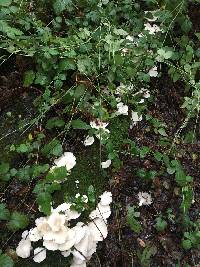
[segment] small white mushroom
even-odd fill
[[[103,162],[101,162],[101,167],[103,168],[107,168],[111,165],[111,161],[109,158],[107,161]]]
[[[28,238],[26,239],[22,239],[19,243],[16,249],[16,253],[19,257],[24,258],[28,258],[30,256],[30,252],[32,248],[30,239]]]
[[[34,256],[33,258],[34,262],[40,263],[41,262],[45,259],[46,259],[46,249],[42,247],[39,247],[35,249],[34,252]]]

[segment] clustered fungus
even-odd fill
[[[22,239],[19,243],[16,249],[17,255],[22,258],[27,258],[31,256],[31,251],[33,250],[32,243],[39,241],[42,241],[43,246],[36,247],[33,252],[33,260],[38,263],[42,262],[46,258],[47,250],[54,251],[60,251],[64,257],[73,256],[71,267],[85,267],[87,262],[96,250],[98,242],[102,241],[106,238],[108,233],[107,226],[107,220],[111,214],[110,205],[112,201],[112,193],[106,191],[100,196],[100,200],[95,210],[92,211],[89,215],[90,222],[86,224],[80,221],[79,220],[75,226],[71,226],[71,220],[76,220],[82,214],[72,209],[73,203],[63,203],[56,208],[51,210],[51,214],[49,216],[37,218],[35,222],[35,227],[27,231],[27,230],[22,233]]]

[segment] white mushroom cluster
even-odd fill
[[[76,165],[76,158],[73,154],[72,152],[64,152],[64,154],[60,157],[57,159],[55,159],[53,168],[60,167],[61,167],[65,166],[68,172],[69,171]]]
[[[96,209],[89,214],[90,221],[87,225],[79,221],[75,226],[71,227],[70,224],[71,220],[77,219],[81,214],[76,211],[71,209],[73,203],[64,203],[52,210],[50,216],[37,218],[35,222],[35,227],[28,231],[23,232],[22,239],[19,243],[16,249],[17,255],[22,258],[27,258],[31,256],[32,242],[36,242],[40,240],[43,242],[43,247],[36,247],[33,252],[34,255],[33,260],[38,263],[42,262],[46,257],[47,250],[60,251],[63,256],[66,257],[73,255],[73,259],[70,267],[85,267],[87,262],[91,257],[94,252],[96,252],[96,248],[99,241],[103,241],[107,236],[108,232],[107,227],[107,220],[111,214],[110,205],[112,201],[112,193],[105,191],[100,197],[100,201],[97,205]]]

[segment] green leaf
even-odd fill
[[[25,182],[29,182],[29,181],[31,177],[31,167],[28,165],[23,168],[20,168],[17,173],[16,176],[18,177],[20,181]]]
[[[129,34],[127,32],[122,29],[119,29],[115,28],[113,32],[117,35],[127,36]]]
[[[48,171],[49,167],[49,164],[39,165],[35,164],[37,165],[33,165],[32,168],[32,177],[38,177],[42,174],[43,174]]]
[[[157,161],[161,161],[163,157],[163,154],[157,151],[158,152],[156,152],[153,154],[155,158]]]
[[[60,140],[55,139],[51,141],[42,148],[41,151],[43,154],[49,157],[52,155],[57,156],[61,156],[63,152],[63,150],[62,146],[59,141]]]
[[[93,186],[91,184],[88,188],[88,198],[91,203],[95,203],[96,200],[95,195],[95,190]]]
[[[42,192],[44,193],[40,193],[37,197],[37,199],[36,199],[38,204],[40,207],[40,211],[47,215],[50,215],[51,211],[51,203],[52,199],[50,194],[46,192]]]
[[[150,152],[150,148],[146,146],[143,146],[140,150],[140,157],[143,158]]]
[[[72,120],[71,124],[74,129],[82,129],[87,130],[92,128],[85,122],[80,119],[76,119],[78,120]]]
[[[55,11],[56,14],[60,14],[61,13],[66,9],[70,10],[68,11],[72,10],[72,1],[70,0],[55,0],[54,4],[53,2],[53,7]]]
[[[163,219],[161,217],[157,217],[159,218],[156,218],[156,222],[155,226],[156,230],[160,232],[160,231],[164,231],[165,230],[167,226],[167,222]]]
[[[192,244],[190,240],[186,239],[185,238],[182,242],[182,247],[186,250],[188,250],[192,248]]]
[[[76,66],[73,59],[67,58],[63,59],[61,59],[59,63],[59,68],[61,71],[66,70],[75,70],[76,68]]]
[[[28,70],[30,71],[26,71],[25,73],[23,85],[25,87],[29,87],[33,82],[35,78],[35,74],[33,70]]]
[[[135,212],[135,208],[134,207],[130,207],[129,205],[127,212],[127,222],[131,229],[133,231],[137,233],[140,233],[142,231],[142,227],[140,223],[136,218],[138,217],[138,213]]]
[[[164,128],[159,128],[158,131],[159,134],[165,137],[167,137],[168,136]]]
[[[3,267],[13,267],[14,266],[14,262],[13,261],[9,256],[5,254],[1,254],[0,257],[0,266]]]
[[[10,167],[8,163],[4,163],[0,164],[0,175],[2,175],[6,174],[9,170]]]
[[[29,152],[30,147],[25,144],[21,144],[17,147],[16,151],[19,153],[25,153]]]
[[[1,203],[0,206],[0,220],[9,220],[10,216],[10,213],[8,209],[7,209],[5,204],[3,203]]]
[[[6,7],[10,5],[11,5],[12,1],[13,0],[0,0],[0,6],[2,6]]]
[[[60,168],[55,168],[49,172],[47,176],[46,177],[46,181],[49,181],[47,182],[52,181],[50,182],[55,181],[61,181],[65,179],[66,177],[67,179],[68,173],[66,167],[58,167]]]
[[[187,182],[186,179],[186,175],[184,171],[180,168],[180,169],[177,170],[175,175],[176,181],[179,186],[185,186]]]
[[[170,51],[166,49],[160,49],[156,52],[158,52],[158,55],[165,59],[168,59],[172,57],[173,55],[173,51]]]
[[[200,40],[200,32],[194,34],[197,36],[198,40]]]
[[[12,177],[13,177],[17,174],[17,170],[14,168],[13,167],[10,171],[11,178]]]
[[[59,128],[64,126],[65,125],[65,121],[56,117],[52,118],[47,121],[46,128],[48,129],[52,129],[57,127]]]
[[[78,86],[77,86],[74,92],[74,96],[77,100],[78,99],[85,94],[86,90],[86,87],[82,84]]]
[[[28,225],[29,221],[27,216],[21,213],[17,212],[13,212],[11,215],[10,221],[9,221],[7,225],[10,230],[15,231],[22,229],[23,229]]]

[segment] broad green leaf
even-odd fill
[[[0,175],[2,175],[6,174],[9,170],[9,168],[10,168],[8,163],[3,163],[1,164],[0,165]]]
[[[47,121],[46,128],[48,129],[52,129],[57,127],[59,128],[64,126],[65,125],[65,121],[56,117],[52,118]]]
[[[49,164],[46,164],[42,165],[33,165],[32,168],[32,177],[38,177],[42,174],[43,174],[48,171],[49,167]]]
[[[88,130],[86,129],[91,129],[91,127],[85,122],[80,119],[76,119],[78,120],[72,120],[71,124],[74,129],[83,129]]]
[[[61,181],[65,179],[66,178],[67,178],[68,173],[66,167],[58,167],[60,168],[55,168],[49,172],[47,176],[46,177],[46,181],[49,181],[47,182],[52,181],[50,182],[57,181]]]
[[[63,152],[63,150],[62,146],[59,141],[58,139],[55,139],[53,140],[44,146],[41,151],[43,154],[49,157],[52,155],[57,156],[61,156]]]
[[[53,6],[53,7],[55,11],[55,13],[59,15],[61,13],[66,9],[71,10],[72,2],[71,0],[55,0]]]
[[[170,51],[166,49],[160,49],[157,51],[159,56],[163,57],[164,59],[168,59],[172,57],[173,55],[173,51]]]
[[[49,215],[51,212],[51,203],[52,199],[50,194],[46,192],[42,192],[44,193],[40,193],[37,197],[37,199],[36,199],[38,204],[40,207],[40,211],[47,215]]]
[[[1,203],[0,206],[0,220],[8,220],[10,217],[10,213],[8,209],[7,209],[5,204],[3,203]]]
[[[190,240],[186,239],[182,241],[182,247],[186,250],[188,250],[192,248],[192,244]]]
[[[23,85],[25,87],[29,87],[33,82],[35,78],[35,74],[33,70],[28,70],[30,71],[26,71],[25,73]]]
[[[180,169],[177,170],[175,175],[176,181],[179,186],[185,186],[187,182],[186,177],[186,175],[184,171],[180,168]]]
[[[5,254],[1,254],[0,257],[0,266],[3,267],[13,267],[14,265],[14,264],[13,260],[9,256]]]
[[[85,94],[87,89],[86,88],[84,85],[81,85],[77,86],[74,92],[74,96],[77,100],[78,99]]]
[[[7,225],[10,230],[15,231],[22,229],[23,229],[27,226],[29,222],[28,217],[24,214],[17,212],[13,212],[11,215],[10,221],[9,221]]]
[[[59,68],[61,71],[66,70],[75,70],[76,68],[76,66],[74,62],[74,59],[64,58],[66,59],[61,59],[59,63]]]
[[[2,6],[6,7],[10,5],[11,5],[12,1],[13,0],[0,0],[0,6]]]
[[[195,34],[200,41],[200,32],[196,33]]]
[[[29,182],[31,177],[31,167],[28,165],[23,168],[20,168],[17,173],[16,175],[19,179],[20,181],[25,182]]]
[[[17,147],[16,151],[19,153],[27,153],[29,151],[30,147],[25,144],[21,144]]]
[[[13,177],[17,174],[17,170],[14,168],[13,167],[10,171],[10,175]]]

